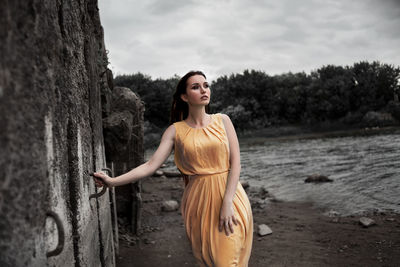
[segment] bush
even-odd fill
[[[400,121],[400,104],[399,102],[389,101],[386,107],[387,112],[389,112],[396,120]]]
[[[251,117],[251,113],[250,111],[246,111],[244,107],[239,104],[235,106],[231,105],[225,108],[220,112],[226,114],[230,117],[230,118],[235,127],[235,128],[244,129],[249,126],[249,124],[252,118]]]

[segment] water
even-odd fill
[[[290,201],[312,201],[318,206],[328,210],[334,210],[346,215],[361,213],[365,211],[377,210],[381,211],[390,210],[400,213],[400,133],[369,136],[347,137],[281,141],[267,141],[253,145],[241,144],[241,162],[242,166],[241,179],[248,180],[251,185],[258,186],[263,186],[278,199]],[[319,173],[327,176],[332,179],[333,183],[312,184],[303,182],[309,174]]]
[[[265,186],[268,191],[278,199],[286,201],[311,201],[328,212],[333,209],[343,215],[359,214],[365,211],[382,211],[389,210],[400,213],[400,130],[390,134],[367,136],[354,136],[331,138],[323,138],[281,141],[274,141],[270,139],[258,140],[256,144],[247,144],[240,141],[242,171],[240,179],[249,182],[251,186]],[[303,183],[307,176],[314,173],[318,173],[328,176],[334,182],[321,184]],[[173,154],[167,160],[170,170],[176,169],[173,163]],[[147,150],[146,158],[150,157],[155,150]]]

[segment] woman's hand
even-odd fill
[[[233,222],[236,226],[239,223],[234,215],[234,212],[231,201],[230,203],[223,202],[223,203],[221,207],[219,223],[219,229],[220,233],[224,228],[227,236],[230,234],[234,232],[233,226]]]
[[[93,173],[94,179],[95,180],[95,184],[97,187],[101,187],[105,185],[108,187],[113,187],[113,179],[103,172],[101,171]]]

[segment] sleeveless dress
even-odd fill
[[[238,221],[237,225],[233,224],[234,233],[226,236],[224,229],[221,233],[218,228],[220,211],[225,191],[230,166],[229,159],[229,145],[221,113],[211,115],[212,120],[205,128],[193,128],[184,121],[174,122],[176,132],[174,150],[174,157],[175,163],[185,180],[185,187],[180,206],[187,236],[191,244],[193,254],[200,266],[220,267],[231,266],[248,266],[252,246],[253,234],[253,217],[250,202],[240,182],[238,183],[233,202],[234,215]]]

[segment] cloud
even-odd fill
[[[104,28],[106,46],[109,51],[111,67],[115,74],[126,74],[140,71],[155,78],[159,77],[168,78],[175,74],[182,75],[192,69],[202,69],[211,80],[221,75],[241,72],[245,69],[253,69],[262,70],[270,74],[303,71],[307,72],[328,64],[349,65],[362,60],[378,60],[385,63],[400,65],[400,57],[400,5],[394,1],[364,0],[344,1],[309,0],[299,1],[282,0],[278,1],[245,0],[165,1],[160,0],[146,1],[100,0],[99,4],[101,20]]]

